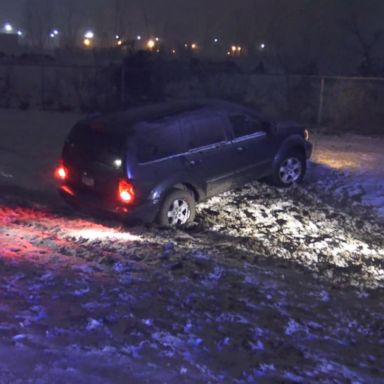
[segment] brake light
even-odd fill
[[[69,172],[67,168],[62,164],[60,164],[55,170],[54,174],[56,179],[63,181],[67,180],[69,175]]]
[[[126,204],[132,204],[135,198],[135,194],[133,184],[126,180],[122,179],[119,181],[118,190],[118,196],[121,201]]]
[[[60,187],[60,191],[61,190],[67,194],[69,194],[71,196],[75,196],[75,194],[73,190],[69,187],[65,185],[64,185]]]

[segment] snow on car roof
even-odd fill
[[[219,100],[190,100],[186,101],[173,101],[158,103],[137,107],[111,114],[89,117],[81,121],[82,125],[86,124],[91,128],[98,130],[123,133],[125,132],[129,132],[135,123],[142,121],[151,121],[182,113],[196,111],[196,110],[209,108],[221,110],[246,110],[246,107],[225,101]]]

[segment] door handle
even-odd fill
[[[202,163],[202,160],[200,159],[192,159],[190,160],[186,158],[183,158],[183,162],[188,166],[193,167],[198,165]]]

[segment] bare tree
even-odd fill
[[[356,13],[352,13],[347,21],[344,22],[344,27],[350,34],[353,38],[358,47],[358,51],[362,57],[361,63],[359,69],[360,73],[366,75],[370,75],[375,74],[376,70],[376,60],[375,60],[379,44],[384,34],[384,29],[375,29],[372,31],[368,31],[363,28],[356,15]]]
[[[25,27],[29,41],[32,47],[39,49],[40,51],[44,49],[46,45],[48,39],[51,26],[52,18],[53,14],[52,3],[50,0],[30,0],[25,3],[23,12],[24,22]]]
[[[77,41],[79,32],[83,18],[83,15],[80,8],[77,0],[67,0],[60,2],[60,7],[61,17],[63,28],[63,41],[64,45],[68,48],[72,48],[76,46]]]

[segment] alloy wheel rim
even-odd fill
[[[302,164],[300,160],[296,158],[292,157],[287,159],[281,164],[279,171],[280,178],[283,183],[286,184],[291,184],[297,181],[300,177],[302,173]]]
[[[180,225],[182,225],[186,223],[190,217],[191,213],[190,207],[186,201],[181,199],[177,199],[172,202],[172,203],[167,213],[168,221],[169,224],[173,226]]]

